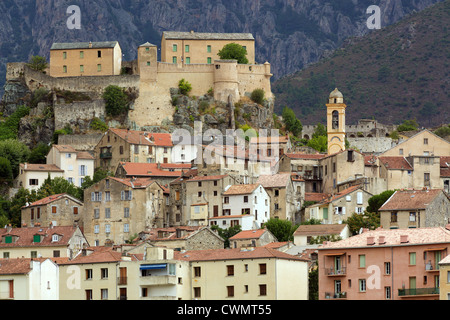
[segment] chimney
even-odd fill
[[[400,243],[406,243],[410,242],[408,240],[408,235],[401,235],[400,238]]]
[[[89,44],[89,48],[92,48],[92,42],[90,40]]]
[[[10,224],[6,227],[7,233],[10,233],[12,230],[12,225]]]
[[[375,237],[371,236],[370,236],[368,237],[367,238],[367,245],[374,245],[375,243]]]

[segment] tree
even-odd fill
[[[7,158],[1,157],[0,158],[0,183],[1,181],[10,182],[13,178],[13,173],[12,168],[10,162]]]
[[[252,101],[261,105],[264,101],[265,93],[263,89],[257,89],[253,90],[250,97]]]
[[[32,203],[38,200],[37,196],[36,191],[30,191],[22,187],[11,200],[9,207],[9,213],[8,218],[13,227],[21,227],[21,208],[28,203]]]
[[[34,70],[42,72],[48,67],[48,64],[45,57],[39,56],[32,56],[29,61],[27,65],[29,67]]]
[[[374,230],[380,226],[380,218],[378,214],[365,211],[364,214],[359,214],[355,213],[346,220],[342,222],[344,223],[342,224],[347,224],[349,228],[351,233],[354,235],[358,234],[360,229],[362,228],[366,228],[370,230]]]
[[[192,90],[192,85],[187,81],[184,78],[179,81],[178,86],[181,94],[186,95]]]
[[[313,218],[309,219],[311,220],[307,220],[301,223],[301,225],[320,225],[322,223],[321,220]],[[314,201],[313,203],[315,203]]]
[[[314,137],[308,141],[308,142],[307,146],[312,148],[318,151],[319,152],[326,152],[328,149],[328,140],[327,136],[317,136],[319,137]]]
[[[49,176],[44,182],[37,192],[38,199],[43,199],[49,196],[53,195],[66,193],[80,200],[83,200],[83,191],[81,188],[77,187],[73,184],[68,182],[67,180],[62,177],[57,177],[52,180]]]
[[[234,43],[230,43],[226,45],[218,52],[220,59],[225,60],[237,60],[239,64],[248,64],[249,62],[246,56],[248,54],[247,53],[246,49],[242,46],[238,44]]]
[[[300,120],[297,118],[293,110],[286,106],[283,109],[282,114],[283,120],[286,126],[286,129],[290,132],[295,136],[297,137],[301,136],[302,131],[303,127]]]
[[[278,241],[282,242],[287,241],[293,241],[293,234],[297,228],[299,226],[293,224],[291,221],[271,218],[264,225],[264,227],[268,230],[276,237]]]
[[[366,209],[367,212],[378,213],[379,208],[393,195],[395,191],[393,190],[387,190],[377,195],[371,197],[368,201],[368,206]]]
[[[23,143],[15,139],[7,139],[9,140],[0,141],[0,155],[10,161],[11,167],[13,174],[13,179],[17,176],[19,172],[19,167],[20,163],[24,163],[28,160],[30,153],[29,148]]]
[[[413,120],[405,120],[402,124],[398,126],[397,130],[398,132],[413,131],[418,129],[418,124],[415,119]]]
[[[106,101],[105,102],[106,113],[111,116],[117,116],[122,114],[128,110],[129,101],[128,97],[123,88],[115,85],[111,85],[105,88],[102,98]]]
[[[223,229],[216,225],[211,226],[211,228],[213,231],[217,231],[219,236],[223,238],[225,242],[224,243],[224,247],[226,248],[230,247],[230,244],[229,239],[235,235],[242,231],[242,227],[239,225],[234,226],[227,229]]]
[[[34,164],[46,164],[46,158],[51,148],[50,146],[42,142],[40,142],[31,152],[29,157],[28,162]]]

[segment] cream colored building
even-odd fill
[[[117,41],[112,41],[108,42],[92,42],[70,43],[54,43],[50,50],[50,76],[55,77],[71,77],[94,76],[101,76],[120,75],[122,66],[122,51]]]
[[[446,257],[442,259],[439,263],[439,274],[440,294],[440,300],[450,300],[450,255],[447,255]]]
[[[191,295],[193,299],[204,300],[219,300],[223,302],[234,300],[308,300],[308,260],[272,249],[264,247],[247,249],[200,250],[175,253],[175,258],[180,260],[189,262]]]
[[[59,177],[64,177],[64,170],[62,170],[54,164],[30,164],[26,163],[24,164],[20,164],[19,169],[19,174],[14,182],[14,187],[19,188],[24,188],[30,191],[37,191],[42,185],[46,179],[50,177],[52,179]]]
[[[255,64],[255,40],[252,34],[248,33],[200,33],[192,31],[190,32],[182,32],[166,31],[162,33],[161,50],[161,61],[166,63],[187,64],[212,64],[215,60],[219,60],[218,52],[226,45],[230,43],[236,43],[244,47],[247,52],[247,58],[250,64]]]

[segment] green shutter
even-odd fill
[[[5,239],[5,243],[8,243],[6,244],[11,243],[12,243],[12,236],[6,236]]]
[[[359,258],[359,265],[360,263],[359,267],[361,268],[365,268],[366,264],[365,257],[365,255],[360,255]]]
[[[34,235],[33,240],[34,243],[39,243],[40,241],[40,235]]]
[[[186,64],[190,64],[190,57],[187,57],[186,60]]]
[[[416,265],[416,253],[414,252],[409,254],[410,260],[410,265]]]
[[[323,208],[323,218],[324,220],[328,220],[328,208]]]
[[[212,64],[212,59],[213,58],[209,57],[207,59],[207,64]]]

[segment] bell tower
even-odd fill
[[[345,150],[345,140],[346,136],[345,129],[345,114],[346,106],[344,103],[344,98],[342,93],[336,88],[330,95],[328,104],[326,104],[327,108],[327,122],[328,144],[328,154],[334,154],[339,152]]]

